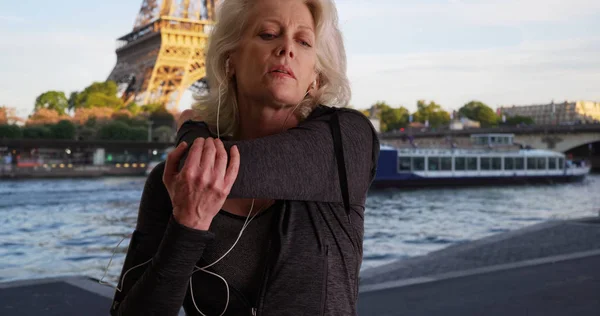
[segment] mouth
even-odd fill
[[[269,72],[275,74],[282,75],[280,76],[290,77],[294,79],[296,78],[293,72],[290,68],[283,65],[279,65],[281,66],[278,66],[271,68]]]

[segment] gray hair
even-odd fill
[[[235,49],[239,42],[248,21],[248,14],[250,7],[255,0],[222,0],[217,8],[216,22],[212,30],[208,43],[206,55],[206,78],[210,88],[208,94],[195,97],[196,101],[192,107],[200,118],[213,128],[217,125],[217,117],[221,135],[231,136],[236,132],[238,125],[238,107],[234,82],[228,79],[226,73],[226,59],[229,52]],[[317,61],[316,68],[318,75],[318,90],[312,95],[307,95],[297,108],[295,114],[302,119],[307,117],[317,104],[322,104],[335,107],[344,107],[348,105],[351,95],[350,85],[346,74],[347,66],[346,55],[342,35],[339,29],[337,10],[332,0],[305,0],[315,22]]]

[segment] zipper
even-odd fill
[[[258,316],[258,308],[261,308],[262,301],[262,297],[266,290],[268,273],[271,261],[274,259],[269,257],[272,246],[272,242],[276,234],[276,230],[277,226],[273,224],[280,218],[283,212],[283,208],[279,210],[281,211],[276,214],[278,216],[273,216],[270,225],[271,235],[268,242],[267,249],[265,253],[265,264],[262,277],[262,282],[261,287],[259,291],[255,305],[251,310],[252,316]],[[285,201],[275,201],[283,204],[280,208],[285,205]]]
[[[265,260],[265,266],[263,271],[261,288],[260,289],[257,297],[257,301],[255,303],[255,307],[252,307],[252,316],[256,316],[257,315],[257,311],[260,306],[262,302],[262,297],[266,289],[267,279],[267,273],[269,266],[269,255],[272,243],[271,238],[268,243],[267,250],[265,254],[266,259]]]

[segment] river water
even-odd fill
[[[116,245],[132,232],[136,222],[137,210],[145,178],[118,178],[0,181],[0,282],[21,279],[73,275],[85,275],[100,279]],[[396,260],[424,254],[457,243],[464,242],[553,219],[562,219],[598,215],[600,208],[600,175],[596,174],[579,183],[553,185],[422,190],[392,190],[369,193],[366,212],[363,269]],[[118,278],[128,243],[127,238],[119,247],[106,279],[114,284]]]

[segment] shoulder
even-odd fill
[[[306,120],[319,120],[323,119],[326,120],[330,120],[333,115],[337,114],[340,120],[340,125],[341,123],[343,129],[346,124],[347,125],[366,128],[369,132],[377,134],[374,127],[368,117],[367,117],[361,112],[357,110],[352,108],[338,107],[334,107],[323,105],[318,105],[311,113]]]
[[[346,134],[358,136],[364,139],[364,137],[371,138],[371,140],[379,146],[378,134],[370,119],[358,110],[352,108],[336,107],[332,107],[323,105],[319,105],[309,117],[314,119],[318,118],[328,120],[329,122],[334,114],[337,114],[340,123],[340,127],[343,133]]]

